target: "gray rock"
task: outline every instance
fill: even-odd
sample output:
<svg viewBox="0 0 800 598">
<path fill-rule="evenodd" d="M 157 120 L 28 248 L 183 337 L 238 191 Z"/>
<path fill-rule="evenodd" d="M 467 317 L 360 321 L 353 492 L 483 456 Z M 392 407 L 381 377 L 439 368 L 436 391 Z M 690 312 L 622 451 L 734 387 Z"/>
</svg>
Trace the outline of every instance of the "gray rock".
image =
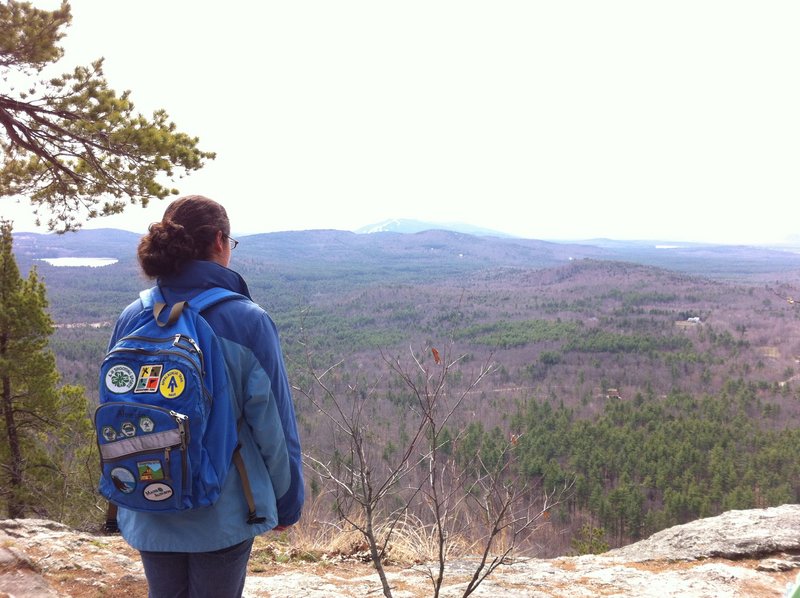
<svg viewBox="0 0 800 598">
<path fill-rule="evenodd" d="M 60 598 L 60 596 L 55 590 L 51 588 L 47 581 L 38 574 L 30 570 L 23 569 L 0 572 L 0 596 L 14 598 Z"/>
<path fill-rule="evenodd" d="M 79 532 L 59 523 L 38 519 L 22 519 L 18 520 L 0 520 L 0 571 L 4 572 L 0 579 L 0 596 L 9 595 L 15 598 L 33 598 L 66 597 L 72 594 L 53 583 L 53 579 L 68 577 L 77 585 L 98 588 L 98 596 L 103 588 L 111 586 L 124 575 L 132 575 L 139 585 L 145 585 L 145 579 L 138 555 L 128 547 L 119 536 L 111 537 Z"/>
<path fill-rule="evenodd" d="M 636 561 L 659 559 L 674 560 L 691 560 L 719 557 L 729 559 L 750 558 L 800 550 L 800 505 L 784 505 L 779 507 L 750 510 L 730 511 L 718 516 L 698 520 L 661 531 L 644 540 L 622 548 L 609 551 L 606 555 Z"/>
<path fill-rule="evenodd" d="M 786 556 L 783 558 L 774 558 L 766 559 L 760 562 L 757 567 L 757 570 L 762 571 L 776 572 L 781 571 L 790 571 L 800 567 L 800 560 L 798 557 L 790 556 Z"/>
</svg>

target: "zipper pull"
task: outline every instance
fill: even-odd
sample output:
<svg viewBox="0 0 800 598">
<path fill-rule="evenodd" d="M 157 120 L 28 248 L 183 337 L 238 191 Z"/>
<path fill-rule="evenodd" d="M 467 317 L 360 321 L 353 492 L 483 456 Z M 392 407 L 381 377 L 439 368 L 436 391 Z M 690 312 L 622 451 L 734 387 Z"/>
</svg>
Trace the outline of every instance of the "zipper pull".
<svg viewBox="0 0 800 598">
<path fill-rule="evenodd" d="M 202 355 L 202 352 L 199 346 L 194 339 L 188 336 L 179 333 L 175 335 L 173 342 L 173 346 L 180 346 L 182 341 L 189 346 L 189 350 L 191 350 L 198 354 Z"/>
<path fill-rule="evenodd" d="M 185 449 L 188 444 L 187 428 L 188 416 L 171 410 L 169 413 L 173 418 L 176 421 L 181 439 L 181 448 Z"/>
<path fill-rule="evenodd" d="M 172 447 L 166 447 L 164 455 L 165 461 L 165 480 L 171 480 L 171 464 L 170 466 L 171 458 L 171 453 Z"/>
<path fill-rule="evenodd" d="M 183 348 L 194 352 L 198 356 L 201 373 L 205 377 L 205 371 L 204 356 L 202 351 L 196 341 L 190 337 L 181 334 L 177 334 L 173 342 L 173 346 L 179 346 L 182 339 L 185 343 L 189 345 L 189 348 Z"/>
</svg>

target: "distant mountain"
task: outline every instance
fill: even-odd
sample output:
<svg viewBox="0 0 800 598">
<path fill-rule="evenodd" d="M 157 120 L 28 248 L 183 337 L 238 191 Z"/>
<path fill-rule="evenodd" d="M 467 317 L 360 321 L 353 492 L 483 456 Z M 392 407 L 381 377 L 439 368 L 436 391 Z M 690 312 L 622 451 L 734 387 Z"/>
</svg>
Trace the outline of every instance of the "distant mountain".
<svg viewBox="0 0 800 598">
<path fill-rule="evenodd" d="M 67 234 L 22 232 L 14 233 L 14 251 L 18 259 L 25 258 L 33 259 L 75 257 L 108 257 L 120 259 L 135 256 L 136 248 L 141 235 L 131 232 L 117 229 L 101 228 L 99 229 L 89 229 Z"/>
<path fill-rule="evenodd" d="M 383 232 L 393 232 L 410 234 L 433 230 L 444 230 L 479 236 L 489 236 L 507 238 L 512 236 L 505 233 L 461 223 L 435 223 L 411 219 L 390 219 L 381 222 L 359 228 L 355 232 L 359 234 L 369 234 Z"/>
<path fill-rule="evenodd" d="M 371 235 L 339 230 L 289 231 L 240 236 L 241 246 L 236 250 L 235 261 L 239 265 L 269 263 L 277 270 L 306 273 L 311 269 L 331 275 L 362 275 L 366 272 L 401 273 L 408 277 L 438 277 L 496 268 L 549 268 L 584 259 L 628 262 L 699 275 L 730 279 L 758 277 L 784 272 L 800 272 L 800 252 L 761 247 L 599 239 L 577 243 L 557 242 L 473 233 L 431 228 L 432 224 L 398 219 L 395 231 L 381 230 L 376 224 Z M 62 257 L 103 257 L 135 262 L 139 234 L 111 229 L 93 229 L 64 235 L 29 233 L 14 234 L 14 251 L 24 270 L 37 260 Z M 414 226 L 423 230 L 412 233 Z"/>
</svg>

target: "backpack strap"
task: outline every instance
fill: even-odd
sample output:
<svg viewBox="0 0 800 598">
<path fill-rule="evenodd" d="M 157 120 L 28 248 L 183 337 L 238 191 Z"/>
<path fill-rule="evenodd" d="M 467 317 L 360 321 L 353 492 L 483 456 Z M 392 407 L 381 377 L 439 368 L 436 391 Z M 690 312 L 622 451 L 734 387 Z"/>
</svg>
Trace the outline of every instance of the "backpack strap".
<svg viewBox="0 0 800 598">
<path fill-rule="evenodd" d="M 166 321 L 162 321 L 160 318 L 167 304 L 159 287 L 155 286 L 140 292 L 140 298 L 145 309 L 152 309 L 154 318 L 159 327 L 164 327 L 172 325 L 177 321 L 185 307 L 190 306 L 199 313 L 216 304 L 229 299 L 246 297 L 238 293 L 221 287 L 211 288 L 200 293 L 188 301 L 179 301 L 172 306 Z"/>
<path fill-rule="evenodd" d="M 234 451 L 232 460 L 238 471 L 243 491 L 248 507 L 247 524 L 260 524 L 265 522 L 267 518 L 257 515 L 255 501 L 244 461 L 240 453 L 241 445 L 239 443 Z M 200 293 L 186 302 L 192 309 L 199 313 L 223 301 L 234 299 L 246 299 L 245 296 L 230 290 L 220 287 L 214 287 Z M 241 418 L 237 427 L 240 428 L 243 422 L 243 418 Z"/>
<path fill-rule="evenodd" d="M 239 473 L 243 490 L 248 506 L 248 516 L 246 520 L 248 524 L 260 524 L 266 521 L 265 517 L 257 515 L 255 503 L 246 468 L 242 457 L 240 453 L 241 443 L 236 448 L 233 455 L 233 461 Z"/>
<path fill-rule="evenodd" d="M 230 290 L 220 287 L 215 287 L 204 291 L 189 300 L 188 302 L 192 309 L 201 312 L 216 304 L 227 300 L 236 298 L 241 299 L 246 299 L 245 296 Z"/>
<path fill-rule="evenodd" d="M 110 534 L 119 533 L 119 529 L 117 521 L 117 515 L 118 509 L 117 505 L 109 501 L 107 506 L 106 519 L 103 527 L 103 531 Z"/>
</svg>

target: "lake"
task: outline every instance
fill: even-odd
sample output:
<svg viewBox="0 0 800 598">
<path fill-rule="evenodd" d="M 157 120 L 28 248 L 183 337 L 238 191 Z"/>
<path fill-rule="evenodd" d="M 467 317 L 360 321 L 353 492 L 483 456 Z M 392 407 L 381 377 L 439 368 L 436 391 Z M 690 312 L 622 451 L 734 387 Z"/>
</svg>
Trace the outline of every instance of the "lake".
<svg viewBox="0 0 800 598">
<path fill-rule="evenodd" d="M 115 258 L 75 257 L 63 257 L 61 258 L 40 258 L 39 261 L 43 261 L 53 266 L 60 267 L 101 267 L 111 265 L 119 261 Z"/>
</svg>

